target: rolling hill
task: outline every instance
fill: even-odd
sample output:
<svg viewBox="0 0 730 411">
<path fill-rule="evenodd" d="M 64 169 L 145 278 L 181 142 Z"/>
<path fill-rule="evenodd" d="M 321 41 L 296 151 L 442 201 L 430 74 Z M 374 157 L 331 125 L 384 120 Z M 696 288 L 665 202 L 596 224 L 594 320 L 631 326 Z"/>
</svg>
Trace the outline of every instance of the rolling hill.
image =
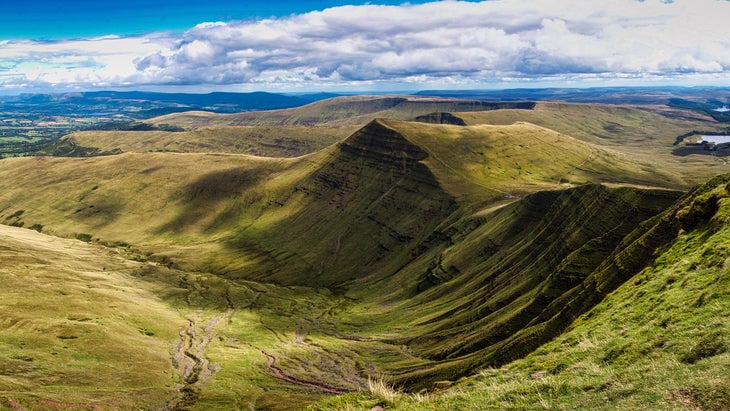
<svg viewBox="0 0 730 411">
<path fill-rule="evenodd" d="M 628 182 L 652 186 L 665 186 L 672 178 L 606 150 L 530 124 L 462 127 L 377 119 L 340 143 L 308 156 L 289 159 L 215 154 L 131 153 L 114 156 L 79 158 L 12 158 L 0 164 L 0 174 L 5 182 L 0 197 L 0 218 L 11 224 L 39 225 L 49 232 L 72 237 L 80 232 L 110 243 L 122 241 L 163 255 L 188 268 L 231 274 L 245 271 L 247 278 L 313 285 L 311 275 L 303 279 L 301 273 L 319 272 L 317 284 L 330 285 L 363 275 L 354 267 L 372 267 L 375 261 L 415 246 L 461 205 L 463 214 L 506 203 L 531 192 L 589 182 Z M 190 250 L 175 251 L 179 244 L 201 247 L 209 258 L 190 257 Z M 290 241 L 314 236 L 316 241 Z M 251 261 L 263 262 L 250 268 Z M 669 186 L 681 187 L 679 180 Z M 559 161 L 544 162 L 549 157 Z"/>
<path fill-rule="evenodd" d="M 45 148 L 42 154 L 57 156 L 70 156 L 81 157 L 116 154 L 124 152 L 139 152 L 218 153 L 245 154 L 263 157 L 294 157 L 316 152 L 344 139 L 359 127 L 329 127 L 283 126 L 216 126 L 180 132 L 159 131 L 87 131 L 74 133 L 67 135 Z"/>
<path fill-rule="evenodd" d="M 566 103 L 558 102 L 540 102 L 531 110 L 503 110 L 479 113 L 457 113 L 469 125 L 484 124 L 505 125 L 517 122 L 528 122 L 543 127 L 626 154 L 682 179 L 689 185 L 699 184 L 712 176 L 727 172 L 726 162 L 721 158 L 709 156 L 695 156 L 681 157 L 673 154 L 677 137 L 696 130 L 704 130 L 708 132 L 714 130 L 723 135 L 727 126 L 707 116 L 690 111 L 661 106 L 644 106 Z"/>
<path fill-rule="evenodd" d="M 469 112 L 511 108 L 530 110 L 535 104 L 528 102 L 515 102 L 497 103 L 474 100 L 447 98 L 408 96 L 350 96 L 346 97 L 337 97 L 316 102 L 303 106 L 290 109 L 224 115 L 205 112 L 193 112 L 173 114 L 150 119 L 146 121 L 154 125 L 167 124 L 182 127 L 187 129 L 220 125 L 236 126 L 249 125 L 302 125 L 306 126 L 319 125 L 341 126 L 346 125 L 363 125 L 376 118 L 386 118 L 408 120 L 418 116 L 436 112 L 460 111 Z"/>
<path fill-rule="evenodd" d="M 85 149 L 124 153 L 106 156 L 17 158 L 0 161 L 0 222 L 4 223 L 2 249 L 12 262 L 4 274 L 14 281 L 6 293 L 53 301 L 54 291 L 36 286 L 51 280 L 18 281 L 30 267 L 51 274 L 58 263 L 60 284 L 68 284 L 70 304 L 51 307 L 61 317 L 47 316 L 44 304 L 30 307 L 31 328 L 12 328 L 3 341 L 12 354 L 24 350 L 17 342 L 62 324 L 74 332 L 51 342 L 65 344 L 71 358 L 105 358 L 106 351 L 126 350 L 112 341 L 148 337 L 151 383 L 137 405 L 171 409 L 300 409 L 307 403 L 318 409 L 388 407 L 449 409 L 485 398 L 481 385 L 498 385 L 505 395 L 488 403 L 519 407 L 541 394 L 562 405 L 579 395 L 619 395 L 622 381 L 600 388 L 612 376 L 595 371 L 581 388 L 565 379 L 589 366 L 573 349 L 588 330 L 614 330 L 607 325 L 620 319 L 615 292 L 637 300 L 635 321 L 659 304 L 668 313 L 684 306 L 669 301 L 699 300 L 693 292 L 646 276 L 649 271 L 677 275 L 683 252 L 695 259 L 707 252 L 700 239 L 720 244 L 726 229 L 727 177 L 720 177 L 684 195 L 679 191 L 718 168 L 663 162 L 663 158 L 635 152 L 617 143 L 623 132 L 629 147 L 655 142 L 662 153 L 666 133 L 655 138 L 639 124 L 660 128 L 658 111 L 624 107 L 539 105 L 533 110 L 468 111 L 496 108 L 471 102 L 388 98 L 327 101 L 287 111 L 208 117 L 230 123 L 180 133 L 77 135 L 67 138 Z M 61 363 L 42 353 L 43 346 L 22 357 L 2 357 L 19 377 L 2 381 L 0 403 L 7 407 L 127 407 L 130 390 L 140 389 L 134 370 L 125 369 L 111 386 L 101 370 L 98 379 L 68 379 L 60 386 L 28 383 L 41 369 L 53 379 L 63 374 Z M 712 355 L 692 357 L 687 341 L 705 334 L 682 328 L 678 338 L 663 333 L 666 345 L 648 346 L 630 329 L 619 349 L 613 333 L 584 348 L 597 363 L 608 362 L 616 373 L 628 372 L 619 357 L 666 346 L 693 367 L 677 367 L 657 351 L 662 363 L 688 375 L 715 375 L 727 360 L 723 338 L 707 337 Z M 266 130 L 266 138 L 301 131 L 310 123 L 363 125 L 336 143 L 303 155 L 258 157 L 239 153 L 241 141 Z M 707 386 L 695 385 L 682 391 L 678 377 L 664 376 L 669 406 L 687 400 L 721 405 Z M 95 334 L 74 322 L 77 301 L 92 301 L 136 289 L 131 305 L 88 306 L 84 315 L 103 327 Z M 413 392 L 443 388 L 463 378 L 455 390 L 417 397 L 394 393 L 388 400 L 364 392 L 378 378 Z M 678 317 L 690 324 L 722 310 L 719 301 L 727 290 L 720 285 L 691 311 Z M 369 118 L 372 114 L 395 113 L 404 118 L 449 111 L 467 125 Z M 673 112 L 669 117 L 670 134 L 706 120 L 680 118 Z M 717 250 L 714 264 L 700 277 L 706 282 L 722 268 L 727 255 Z M 527 379 L 564 385 L 534 389 L 519 378 L 529 371 Z M 164 327 L 136 319 L 146 306 Z M 603 136 L 598 131 L 621 117 L 626 125 Z M 187 127 L 201 127 L 195 115 L 175 117 Z M 578 127 L 560 114 L 571 109 L 582 122 Z M 286 126 L 239 125 L 248 122 L 280 122 Z M 336 103 L 340 109 L 329 113 L 321 107 Z M 153 152 L 163 147 L 187 152 Z M 702 370 L 704 357 L 715 361 Z M 665 301 L 664 290 L 677 293 Z M 637 389 L 640 398 L 651 389 Z"/>
</svg>

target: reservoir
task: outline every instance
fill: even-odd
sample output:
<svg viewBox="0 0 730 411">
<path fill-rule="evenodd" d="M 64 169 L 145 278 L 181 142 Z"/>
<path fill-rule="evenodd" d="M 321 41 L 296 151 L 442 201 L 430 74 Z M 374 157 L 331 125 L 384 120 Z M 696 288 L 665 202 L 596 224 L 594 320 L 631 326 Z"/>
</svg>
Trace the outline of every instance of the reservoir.
<svg viewBox="0 0 730 411">
<path fill-rule="evenodd" d="M 730 136 L 726 135 L 703 135 L 700 142 L 705 141 L 703 142 L 713 143 L 717 145 L 722 144 L 730 143 Z"/>
</svg>

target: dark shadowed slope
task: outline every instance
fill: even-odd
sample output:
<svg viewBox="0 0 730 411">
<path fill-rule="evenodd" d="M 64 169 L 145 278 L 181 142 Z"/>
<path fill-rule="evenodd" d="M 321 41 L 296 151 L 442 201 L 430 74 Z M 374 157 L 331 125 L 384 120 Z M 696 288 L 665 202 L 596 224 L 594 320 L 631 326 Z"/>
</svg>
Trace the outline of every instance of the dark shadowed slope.
<svg viewBox="0 0 730 411">
<path fill-rule="evenodd" d="M 457 378 L 487 365 L 498 365 L 524 355 L 555 336 L 575 318 L 600 300 L 603 295 L 591 287 L 591 294 L 582 296 L 585 305 L 571 306 L 554 319 L 555 307 L 563 307 L 559 302 L 589 284 L 607 258 L 621 250 L 621 241 L 643 221 L 660 212 L 675 201 L 680 193 L 660 190 L 610 189 L 595 184 L 568 190 L 534 194 L 485 216 L 468 218 L 433 234 L 418 257 L 378 285 L 383 290 L 390 290 L 392 294 L 380 295 L 383 302 L 396 307 L 383 308 L 382 323 L 411 324 L 407 328 L 388 337 L 409 346 L 413 354 L 435 361 L 430 368 L 402 375 L 397 370 L 395 379 L 411 387 L 424 387 L 436 380 Z M 606 273 L 602 278 L 614 288 L 627 278 Z M 363 287 L 362 292 L 369 293 L 369 287 Z"/>
</svg>

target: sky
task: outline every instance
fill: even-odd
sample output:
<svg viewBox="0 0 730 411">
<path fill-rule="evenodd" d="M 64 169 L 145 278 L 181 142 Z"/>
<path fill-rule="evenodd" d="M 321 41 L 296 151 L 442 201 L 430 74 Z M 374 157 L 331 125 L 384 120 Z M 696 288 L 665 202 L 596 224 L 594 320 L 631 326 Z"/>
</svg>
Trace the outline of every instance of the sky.
<svg viewBox="0 0 730 411">
<path fill-rule="evenodd" d="M 634 85 L 730 85 L 730 0 L 594 0 L 374 1 L 347 2 L 332 0 L 311 1 L 177 0 L 118 0 L 106 2 L 95 0 L 37 0 L 4 4 L 0 13 L 0 94 L 97 90 L 146 90 L 179 92 L 242 91 L 302 92 L 325 91 L 367 91 L 536 87 L 584 87 Z"/>
</svg>

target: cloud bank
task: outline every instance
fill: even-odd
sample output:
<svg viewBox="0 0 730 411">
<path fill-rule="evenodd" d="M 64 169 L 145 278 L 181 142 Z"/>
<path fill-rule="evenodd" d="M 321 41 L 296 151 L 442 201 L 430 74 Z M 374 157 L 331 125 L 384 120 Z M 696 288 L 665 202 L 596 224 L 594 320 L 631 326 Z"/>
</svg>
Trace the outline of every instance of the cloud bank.
<svg viewBox="0 0 730 411">
<path fill-rule="evenodd" d="M 133 87 L 187 87 L 205 89 L 296 89 L 406 87 L 468 87 L 553 82 L 567 85 L 598 84 L 602 81 L 677 82 L 711 84 L 730 81 L 730 27 L 724 17 L 730 15 L 730 2 L 726 0 L 585 0 L 570 3 L 563 0 L 495 0 L 479 2 L 442 1 L 417 5 L 387 6 L 343 6 L 278 19 L 202 23 L 182 33 L 163 32 L 131 37 L 106 36 L 98 38 L 45 42 L 27 40 L 0 41 L 0 91 L 59 88 L 78 89 Z"/>
</svg>

